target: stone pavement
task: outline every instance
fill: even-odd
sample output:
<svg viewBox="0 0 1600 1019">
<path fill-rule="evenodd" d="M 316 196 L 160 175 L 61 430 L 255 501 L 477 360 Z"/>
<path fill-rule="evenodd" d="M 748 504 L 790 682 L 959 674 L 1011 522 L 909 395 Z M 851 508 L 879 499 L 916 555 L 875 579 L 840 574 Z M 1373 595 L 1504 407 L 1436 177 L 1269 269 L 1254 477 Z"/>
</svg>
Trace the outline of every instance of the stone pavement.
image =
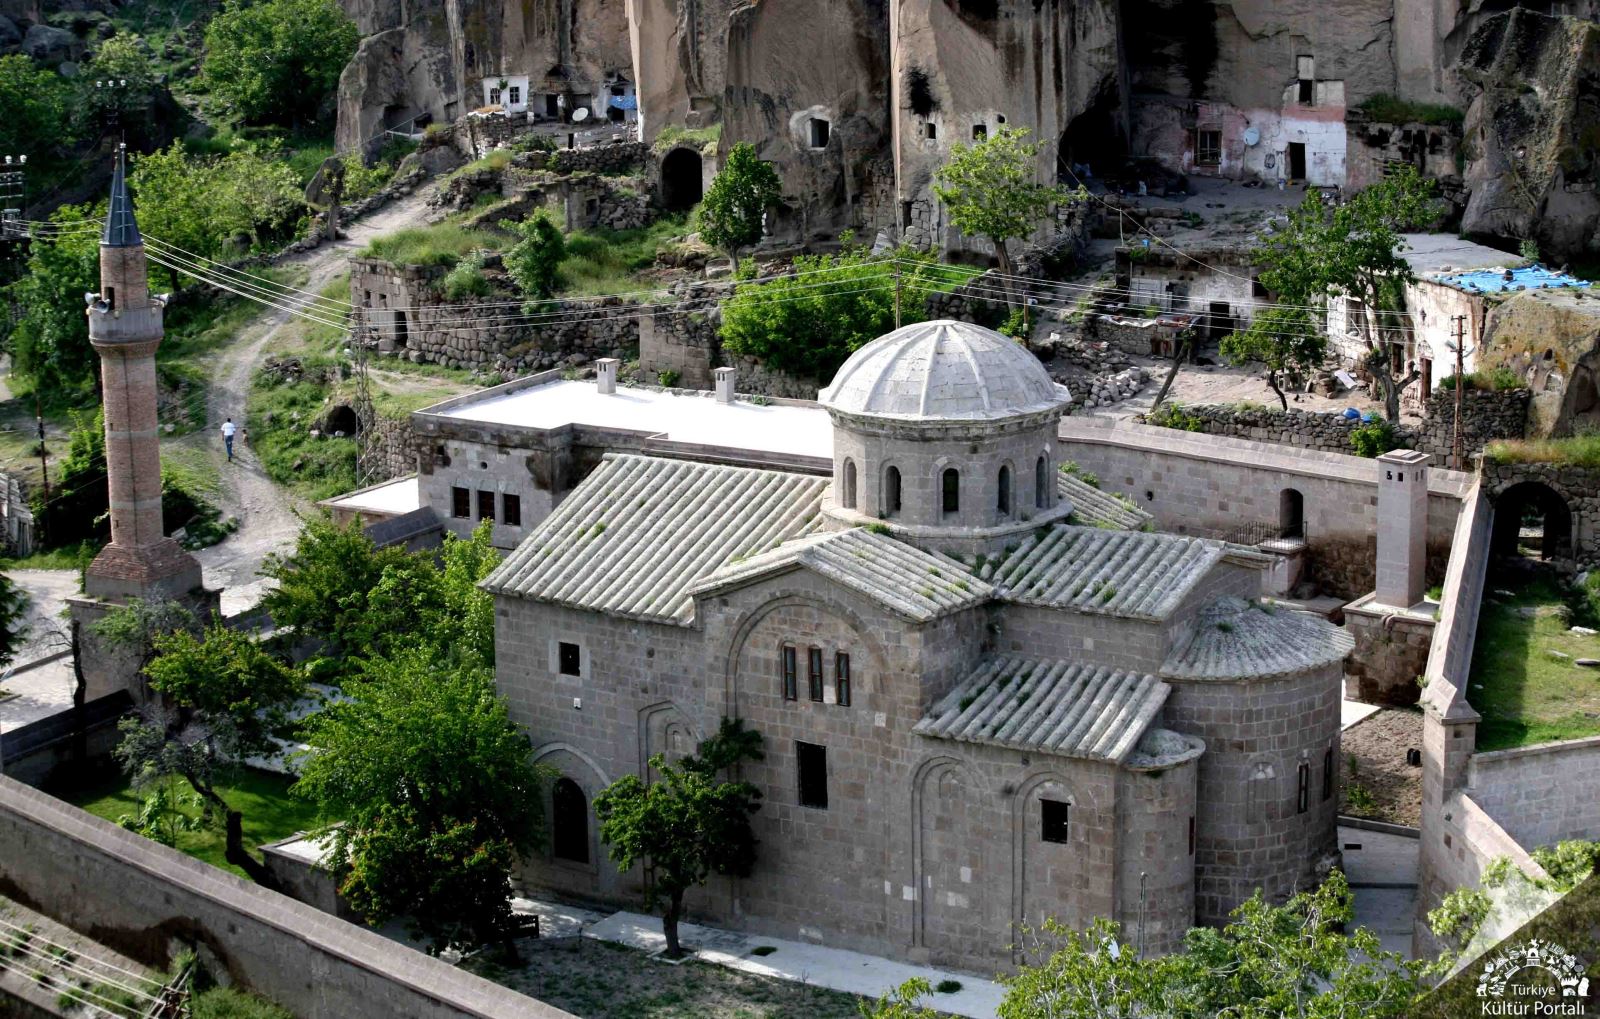
<svg viewBox="0 0 1600 1019">
<path fill-rule="evenodd" d="M 1417 891 L 1418 839 L 1398 834 L 1340 826 L 1338 832 L 1344 868 L 1355 896 L 1355 924 L 1371 929 L 1378 936 L 1383 948 L 1410 958 Z"/>
<path fill-rule="evenodd" d="M 963 988 L 958 992 L 930 995 L 923 1003 L 940 1012 L 977 1019 L 993 1019 L 1003 997 L 1003 987 L 996 982 L 966 974 L 903 963 L 871 955 L 783 939 L 746 934 L 685 923 L 680 925 L 680 939 L 698 960 L 753 974 L 875 998 L 919 975 L 935 985 L 944 980 L 958 980 Z M 628 912 L 609 914 L 534 899 L 514 898 L 515 912 L 540 915 L 544 937 L 582 936 L 623 945 L 649 953 L 659 952 L 666 946 L 660 918 Z M 765 946 L 776 950 L 764 955 L 752 955 L 754 949 Z"/>
</svg>

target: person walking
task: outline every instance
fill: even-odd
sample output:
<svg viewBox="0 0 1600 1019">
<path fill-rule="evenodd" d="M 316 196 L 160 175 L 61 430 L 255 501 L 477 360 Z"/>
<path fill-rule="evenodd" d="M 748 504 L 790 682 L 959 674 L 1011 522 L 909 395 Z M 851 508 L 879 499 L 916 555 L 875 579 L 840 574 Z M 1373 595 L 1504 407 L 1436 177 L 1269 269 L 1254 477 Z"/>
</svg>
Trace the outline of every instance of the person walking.
<svg viewBox="0 0 1600 1019">
<path fill-rule="evenodd" d="M 231 464 L 234 458 L 234 441 L 237 428 L 229 417 L 220 428 L 224 439 L 228 460 Z"/>
</svg>

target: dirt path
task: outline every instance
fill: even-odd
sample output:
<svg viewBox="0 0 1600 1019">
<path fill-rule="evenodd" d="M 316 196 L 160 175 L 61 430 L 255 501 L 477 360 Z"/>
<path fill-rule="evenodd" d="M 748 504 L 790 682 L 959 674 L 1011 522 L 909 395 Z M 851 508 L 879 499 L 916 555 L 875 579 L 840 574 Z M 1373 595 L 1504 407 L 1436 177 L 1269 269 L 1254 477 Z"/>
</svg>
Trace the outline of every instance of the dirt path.
<svg viewBox="0 0 1600 1019">
<path fill-rule="evenodd" d="M 266 555 L 291 547 L 310 506 L 274 484 L 241 434 L 235 445 L 235 462 L 228 464 L 219 428 L 229 416 L 242 427 L 252 374 L 281 329 L 294 318 L 290 310 L 266 310 L 209 364 L 212 383 L 207 400 L 207 425 L 197 437 L 217 466 L 222 479 L 219 504 L 224 516 L 238 517 L 240 528 L 220 544 L 194 553 L 202 564 L 206 587 L 223 589 L 222 606 L 225 616 L 247 609 L 261 597 L 264 582 L 256 575 Z M 304 308 L 327 282 L 345 269 L 347 258 L 374 237 L 421 221 L 428 189 L 424 188 L 345 228 L 346 238 L 290 259 L 283 264 L 304 266 L 310 273 L 293 305 Z"/>
</svg>

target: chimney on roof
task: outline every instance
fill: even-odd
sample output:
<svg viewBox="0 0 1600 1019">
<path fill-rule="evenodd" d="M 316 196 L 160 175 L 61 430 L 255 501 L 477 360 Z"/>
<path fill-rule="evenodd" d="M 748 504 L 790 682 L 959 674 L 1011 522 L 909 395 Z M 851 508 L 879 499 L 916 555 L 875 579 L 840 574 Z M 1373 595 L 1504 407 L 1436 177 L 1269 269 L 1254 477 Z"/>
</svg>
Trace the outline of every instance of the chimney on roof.
<svg viewBox="0 0 1600 1019">
<path fill-rule="evenodd" d="M 1379 489 L 1377 511 L 1377 552 L 1375 601 L 1386 606 L 1409 608 L 1421 601 L 1425 590 L 1429 455 L 1415 450 L 1395 450 L 1378 457 Z"/>
<path fill-rule="evenodd" d="M 615 358 L 601 358 L 596 361 L 597 381 L 597 389 L 600 394 L 608 395 L 615 393 L 619 360 Z"/>
<path fill-rule="evenodd" d="M 721 367 L 713 370 L 716 402 L 726 404 L 734 403 L 736 370 L 731 367 Z"/>
</svg>

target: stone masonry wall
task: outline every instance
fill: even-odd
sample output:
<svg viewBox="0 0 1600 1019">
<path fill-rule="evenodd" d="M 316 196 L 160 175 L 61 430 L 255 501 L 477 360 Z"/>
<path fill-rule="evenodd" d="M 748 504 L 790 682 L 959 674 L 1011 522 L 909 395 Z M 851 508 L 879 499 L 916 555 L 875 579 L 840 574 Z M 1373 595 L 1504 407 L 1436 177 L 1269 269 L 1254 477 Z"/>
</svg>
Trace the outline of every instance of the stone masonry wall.
<svg viewBox="0 0 1600 1019">
<path fill-rule="evenodd" d="M 594 302 L 556 302 L 539 309 L 549 319 L 530 321 L 518 302 L 502 295 L 462 302 L 444 302 L 433 289 L 442 272 L 439 268 L 394 265 L 378 259 L 351 259 L 351 298 L 363 321 L 356 328 L 376 340 L 381 352 L 451 367 L 522 374 L 554 367 L 573 367 L 603 356 L 631 359 L 639 341 L 638 320 L 619 298 Z"/>
<path fill-rule="evenodd" d="M 1529 851 L 1564 840 L 1600 838 L 1600 736 L 1472 755 L 1466 772 L 1470 796 L 1516 841 Z"/>
<path fill-rule="evenodd" d="M 416 472 L 418 468 L 416 442 L 409 415 L 398 417 L 377 417 L 365 445 L 362 466 L 372 484 Z"/>
<path fill-rule="evenodd" d="M 1519 462 L 1496 462 L 1485 459 L 1481 466 L 1483 493 L 1494 503 L 1516 485 L 1531 483 L 1547 488 L 1564 502 L 1571 515 L 1572 559 L 1566 562 L 1580 571 L 1600 567 L 1600 468 L 1550 462 L 1527 463 Z"/>
<path fill-rule="evenodd" d="M 1348 454 L 1355 452 L 1349 434 L 1362 425 L 1337 414 L 1306 411 L 1295 408 L 1283 411 L 1276 408 L 1197 405 L 1182 407 L 1183 413 L 1200 420 L 1203 432 L 1295 446 L 1299 448 Z M 1463 446 L 1469 456 L 1491 440 L 1523 437 L 1530 394 L 1527 390 L 1493 391 L 1469 391 L 1463 394 Z M 1391 427 L 1402 446 L 1433 454 L 1436 464 L 1446 464 L 1453 453 L 1454 393 L 1441 389 L 1430 395 L 1421 427 L 1399 422 Z"/>
<path fill-rule="evenodd" d="M 233 981 L 266 994 L 300 1019 L 337 1019 L 374 1015 L 413 1019 L 572 1019 L 565 1013 L 134 834 L 6 777 L 0 777 L 0 844 L 7 848 L 0 870 L 0 893 L 147 965 L 165 969 L 174 939 L 206 946 Z"/>
<path fill-rule="evenodd" d="M 1418 680 L 1425 672 L 1435 626 L 1433 621 L 1348 606 L 1345 611 L 1345 626 L 1355 639 L 1355 647 L 1348 661 L 1345 674 L 1347 695 L 1367 703 L 1408 705 L 1416 703 L 1421 690 Z"/>
</svg>

